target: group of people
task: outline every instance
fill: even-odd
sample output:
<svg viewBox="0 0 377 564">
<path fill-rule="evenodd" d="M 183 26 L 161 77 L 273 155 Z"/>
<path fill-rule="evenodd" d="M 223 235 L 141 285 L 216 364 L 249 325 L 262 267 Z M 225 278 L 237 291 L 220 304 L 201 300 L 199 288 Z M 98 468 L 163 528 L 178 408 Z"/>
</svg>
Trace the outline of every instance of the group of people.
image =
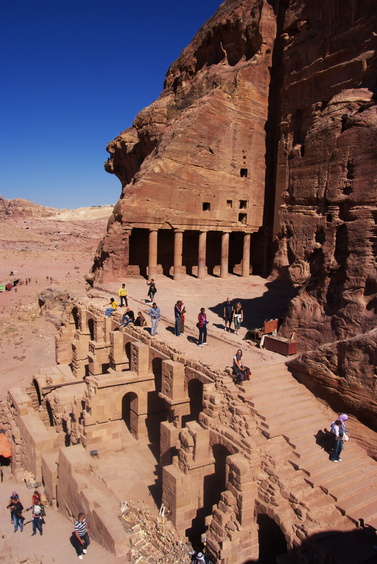
<svg viewBox="0 0 377 564">
<path fill-rule="evenodd" d="M 87 525 L 85 514 L 81 512 L 78 516 L 77 520 L 74 525 L 74 532 L 72 538 L 72 543 L 75 548 L 78 558 L 83 560 L 83 555 L 86 554 L 90 541 L 89 534 L 90 532 Z M 31 515 L 32 529 L 32 536 L 36 535 L 38 530 L 40 535 L 43 535 L 43 526 L 45 523 L 45 509 L 41 495 L 36 489 L 32 496 L 32 505 L 25 510 L 32 511 Z M 10 497 L 7 509 L 10 509 L 11 521 L 14 527 L 14 532 L 18 531 L 23 532 L 25 518 L 23 514 L 24 507 L 20 500 L 18 493 L 14 490 Z"/>
<path fill-rule="evenodd" d="M 41 536 L 43 533 L 43 524 L 46 524 L 44 519 L 45 513 L 44 506 L 42 502 L 40 493 L 36 490 L 32 496 L 32 505 L 25 511 L 32 511 L 31 517 L 32 525 L 32 536 L 36 535 L 38 530 Z M 20 500 L 19 495 L 15 491 L 11 494 L 7 508 L 10 509 L 11 521 L 14 527 L 14 532 L 17 532 L 19 528 L 23 533 L 25 516 L 23 515 L 24 507 Z"/>
<path fill-rule="evenodd" d="M 244 319 L 244 311 L 241 302 L 232 303 L 229 297 L 225 301 L 223 308 L 224 330 L 231 332 L 234 324 L 234 333 L 237 335 L 242 323 Z M 141 311 L 139 311 L 136 318 L 133 312 L 128 305 L 128 290 L 125 284 L 122 284 L 118 292 L 120 303 L 119 307 L 126 307 L 126 311 L 123 315 L 120 323 L 120 327 L 126 327 L 130 324 L 141 327 L 145 327 L 147 323 Z M 147 302 L 151 306 L 148 313 L 151 319 L 151 336 L 157 335 L 158 322 L 161 317 L 161 312 L 154 299 L 157 290 L 155 281 L 152 279 L 146 282 L 148 287 L 147 298 Z M 186 308 L 183 300 L 178 300 L 174 306 L 174 317 L 175 321 L 174 330 L 174 334 L 178 337 L 184 333 Z M 198 317 L 196 326 L 199 332 L 197 341 L 197 345 L 201 347 L 207 345 L 207 329 L 208 321 L 205 308 L 201 308 Z M 114 298 L 111 298 L 105 313 L 107 317 L 111 316 L 117 311 L 118 305 Z"/>
</svg>

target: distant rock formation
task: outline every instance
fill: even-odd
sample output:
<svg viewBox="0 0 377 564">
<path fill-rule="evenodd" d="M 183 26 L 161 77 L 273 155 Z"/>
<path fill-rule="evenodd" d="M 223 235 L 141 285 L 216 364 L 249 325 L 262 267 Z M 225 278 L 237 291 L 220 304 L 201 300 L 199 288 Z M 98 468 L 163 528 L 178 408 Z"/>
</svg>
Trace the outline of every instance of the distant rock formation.
<svg viewBox="0 0 377 564">
<path fill-rule="evenodd" d="M 0 196 L 0 218 L 15 216 L 13 217 L 51 217 L 62 211 L 57 209 L 38 205 L 25 199 L 15 198 L 17 199 L 5 199 Z"/>
</svg>

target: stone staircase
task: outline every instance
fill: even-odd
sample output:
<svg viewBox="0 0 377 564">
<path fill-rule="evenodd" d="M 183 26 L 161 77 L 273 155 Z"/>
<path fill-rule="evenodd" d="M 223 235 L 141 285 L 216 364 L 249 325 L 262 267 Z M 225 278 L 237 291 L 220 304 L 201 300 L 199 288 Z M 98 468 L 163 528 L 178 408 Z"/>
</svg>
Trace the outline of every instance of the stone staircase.
<svg viewBox="0 0 377 564">
<path fill-rule="evenodd" d="M 360 518 L 373 527 L 377 527 L 377 464 L 352 438 L 352 422 L 348 426 L 351 440 L 346 443 L 342 455 L 342 462 L 335 464 L 329 460 L 332 442 L 327 433 L 331 422 L 335 419 L 337 414 L 314 396 L 305 386 L 294 379 L 283 360 L 274 364 L 262 365 L 254 367 L 251 382 L 245 385 L 246 394 L 245 398 L 262 420 L 262 432 L 269 440 L 282 435 L 293 448 L 288 462 L 296 469 L 303 471 L 306 476 L 305 480 L 314 487 L 319 487 L 326 494 L 330 496 L 341 513 L 357 524 Z"/>
</svg>

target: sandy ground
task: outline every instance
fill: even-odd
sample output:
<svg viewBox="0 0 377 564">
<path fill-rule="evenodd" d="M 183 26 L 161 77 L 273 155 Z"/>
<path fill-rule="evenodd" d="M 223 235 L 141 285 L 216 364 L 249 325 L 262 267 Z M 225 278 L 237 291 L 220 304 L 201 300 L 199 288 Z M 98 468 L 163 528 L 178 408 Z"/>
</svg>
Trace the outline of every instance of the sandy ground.
<svg viewBox="0 0 377 564">
<path fill-rule="evenodd" d="M 85 294 L 84 276 L 90 269 L 95 249 L 105 230 L 106 219 L 90 218 L 89 224 L 81 212 L 81 220 L 76 220 L 79 214 L 50 219 L 33 218 L 13 219 L 1 223 L 2 242 L 0 249 L 0 281 L 6 280 L 11 270 L 21 279 L 30 279 L 29 283 L 0 294 L 0 399 L 5 399 L 8 388 L 28 385 L 33 375 L 41 368 L 53 365 L 55 361 L 54 338 L 57 330 L 41 316 L 38 301 L 38 294 L 47 288 L 62 290 L 81 295 Z M 261 326 L 265 319 L 282 316 L 290 298 L 291 289 L 281 284 L 270 283 L 259 277 L 242 278 L 231 275 L 226 279 L 211 277 L 200 281 L 187 275 L 178 283 L 166 277 L 156 277 L 157 289 L 156 300 L 161 310 L 162 317 L 156 339 L 163 340 L 176 350 L 207 365 L 221 370 L 230 365 L 237 347 L 243 348 L 246 364 L 251 367 L 266 363 L 284 362 L 285 358 L 270 352 L 258 349 L 251 343 L 242 341 L 247 329 Z M 12 490 L 17 489 L 27 507 L 30 492 L 24 484 L 17 484 L 7 468 L 0 486 L 2 553 L 5 562 L 26 562 L 29 556 L 31 562 L 69 562 L 78 560 L 69 542 L 72 524 L 50 507 L 44 537 L 30 537 L 30 523 L 23 533 L 13 533 L 5 505 Z M 156 460 L 149 448 L 130 442 L 122 456 L 121 473 L 115 471 L 110 459 L 101 465 L 103 476 L 119 494 L 120 498 L 136 500 L 156 509 L 151 493 L 156 479 Z M 146 280 L 139 276 L 94 289 L 90 299 L 105 309 L 111 295 L 116 298 L 121 283 L 126 283 L 129 291 L 129 304 L 135 313 L 140 310 L 144 313 L 150 327 L 149 306 L 146 302 L 147 289 Z M 239 335 L 225 332 L 222 318 L 223 304 L 228 295 L 233 302 L 240 300 L 245 310 L 245 319 Z M 174 304 L 179 299 L 183 300 L 187 309 L 185 334 L 179 338 L 174 335 Z M 197 316 L 201 307 L 205 307 L 208 315 L 208 347 L 197 347 Z M 99 562 L 99 558 L 110 563 L 118 560 L 95 544 L 85 558 L 85 562 Z M 128 458 L 131 453 L 133 458 L 144 461 L 142 476 Z"/>
</svg>

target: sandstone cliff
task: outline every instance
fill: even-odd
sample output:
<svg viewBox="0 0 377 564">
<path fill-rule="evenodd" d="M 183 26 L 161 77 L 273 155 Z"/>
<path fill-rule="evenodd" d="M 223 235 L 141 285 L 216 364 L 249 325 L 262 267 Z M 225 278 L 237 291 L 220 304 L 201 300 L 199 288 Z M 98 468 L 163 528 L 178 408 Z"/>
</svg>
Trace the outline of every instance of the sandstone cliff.
<svg viewBox="0 0 377 564">
<path fill-rule="evenodd" d="M 249 227 L 251 231 L 257 231 L 263 223 L 265 182 L 265 126 L 268 115 L 268 101 L 273 44 L 276 33 L 276 22 L 272 7 L 268 2 L 254 0 L 241 2 L 232 0 L 224 3 L 217 12 L 201 29 L 192 42 L 168 70 L 163 91 L 159 99 L 149 107 L 140 112 L 131 128 L 123 132 L 106 147 L 111 156 L 105 166 L 108 172 L 116 174 L 122 183 L 122 195 L 116 206 L 108 227 L 108 234 L 100 246 L 95 259 L 94 271 L 97 279 L 109 279 L 113 276 L 126 274 L 128 264 L 124 263 L 128 244 L 127 230 L 130 226 L 137 227 L 200 229 L 204 226 L 214 231 L 224 229 L 236 231 Z M 249 199 L 247 220 L 241 225 L 230 202 Z M 206 215 L 202 209 L 202 202 L 207 202 L 211 212 Z"/>
<path fill-rule="evenodd" d="M 377 142 L 376 85 L 377 7 L 374 1 L 334 0 L 324 5 L 314 0 L 226 0 L 168 71 L 163 92 L 158 100 L 139 114 L 131 128 L 121 133 L 108 147 L 110 156 L 105 169 L 117 175 L 122 182 L 122 195 L 109 222 L 108 231 L 97 252 L 92 275 L 99 280 L 127 274 L 126 259 L 130 226 L 189 226 L 200 229 L 203 224 L 197 204 L 223 194 L 224 201 L 246 188 L 251 203 L 247 226 L 274 240 L 277 249 L 272 277 L 288 277 L 297 290 L 281 330 L 283 334 L 298 333 L 302 349 L 314 348 L 322 343 L 343 339 L 369 331 L 376 325 L 377 280 L 375 259 L 376 251 L 377 184 L 376 180 Z M 218 208 L 210 228 L 237 230 L 240 226 L 228 218 L 226 210 Z M 239 169 L 248 170 L 248 178 L 240 178 Z"/>
</svg>

